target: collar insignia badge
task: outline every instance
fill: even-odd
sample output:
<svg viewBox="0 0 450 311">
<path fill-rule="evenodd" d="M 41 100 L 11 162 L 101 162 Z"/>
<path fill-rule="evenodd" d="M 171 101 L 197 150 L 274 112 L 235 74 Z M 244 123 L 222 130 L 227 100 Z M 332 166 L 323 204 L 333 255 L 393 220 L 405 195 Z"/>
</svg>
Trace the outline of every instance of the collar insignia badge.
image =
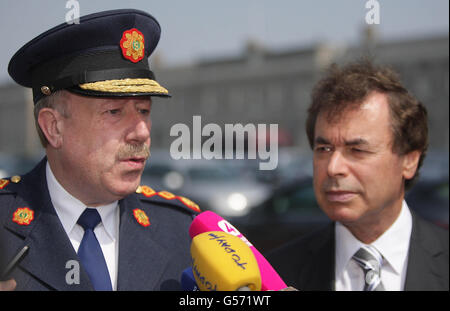
<svg viewBox="0 0 450 311">
<path fill-rule="evenodd" d="M 27 207 L 21 207 L 23 208 L 19 208 L 14 212 L 12 221 L 20 225 L 28 225 L 33 221 L 34 217 L 34 211 L 30 209 Z"/>
<path fill-rule="evenodd" d="M 137 222 L 144 227 L 146 227 L 150 225 L 150 222 L 148 217 L 145 212 L 141 209 L 134 209 L 133 212 L 133 214 Z"/>
</svg>

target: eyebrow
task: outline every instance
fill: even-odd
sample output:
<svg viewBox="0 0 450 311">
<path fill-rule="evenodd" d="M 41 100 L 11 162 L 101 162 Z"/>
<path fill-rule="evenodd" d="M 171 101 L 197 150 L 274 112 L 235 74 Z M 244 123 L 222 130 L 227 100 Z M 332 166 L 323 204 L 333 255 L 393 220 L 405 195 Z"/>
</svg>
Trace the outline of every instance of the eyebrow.
<svg viewBox="0 0 450 311">
<path fill-rule="evenodd" d="M 97 106 L 101 108 L 106 108 L 111 106 L 112 105 L 116 105 L 121 103 L 120 101 L 106 100 L 108 101 L 104 101 L 100 103 L 101 104 Z"/>
<path fill-rule="evenodd" d="M 101 103 L 100 103 L 99 107 L 102 109 L 110 107 L 112 105 L 122 105 L 122 106 L 126 104 L 126 101 L 122 99 L 123 100 L 117 99 L 113 99 L 111 100 L 105 101 Z M 135 103 L 136 104 L 149 104 L 151 108 L 152 105 L 152 102 L 150 101 L 140 101 Z"/>
<path fill-rule="evenodd" d="M 348 146 L 365 145 L 369 145 L 369 142 L 366 140 L 362 138 L 357 138 L 347 141 L 345 141 L 345 145 Z M 331 142 L 324 138 L 320 136 L 318 136 L 315 140 L 315 144 L 319 144 L 330 145 L 331 143 Z"/>
</svg>

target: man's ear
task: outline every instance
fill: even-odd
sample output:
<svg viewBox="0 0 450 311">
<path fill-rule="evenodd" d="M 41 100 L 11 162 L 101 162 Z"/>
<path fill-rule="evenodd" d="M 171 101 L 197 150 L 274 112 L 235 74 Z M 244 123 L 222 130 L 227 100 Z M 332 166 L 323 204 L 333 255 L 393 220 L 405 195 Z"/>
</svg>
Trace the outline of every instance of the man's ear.
<svg viewBox="0 0 450 311">
<path fill-rule="evenodd" d="M 60 148 L 62 144 L 63 140 L 63 118 L 61 114 L 57 110 L 50 108 L 42 108 L 39 112 L 38 119 L 38 123 L 50 146 L 56 149 Z"/>
<path fill-rule="evenodd" d="M 405 179 L 409 179 L 413 178 L 417 170 L 418 165 L 421 154 L 421 152 L 417 150 L 415 150 L 403 156 L 403 176 Z"/>
</svg>

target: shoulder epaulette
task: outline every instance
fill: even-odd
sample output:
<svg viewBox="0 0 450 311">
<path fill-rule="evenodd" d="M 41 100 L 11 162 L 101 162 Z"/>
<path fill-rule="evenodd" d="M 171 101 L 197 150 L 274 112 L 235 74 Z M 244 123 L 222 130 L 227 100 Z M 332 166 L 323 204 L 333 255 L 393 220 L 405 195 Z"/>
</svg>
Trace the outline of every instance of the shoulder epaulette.
<svg viewBox="0 0 450 311">
<path fill-rule="evenodd" d="M 0 190 L 5 188 L 10 182 L 8 179 L 0 179 Z"/>
<path fill-rule="evenodd" d="M 12 184 L 16 184 L 20 182 L 21 178 L 20 176 L 16 175 L 10 178 L 6 178 L 0 179 L 0 190 L 11 190 L 7 188 Z"/>
<path fill-rule="evenodd" d="M 157 191 L 147 186 L 143 185 L 137 188 L 136 193 L 140 194 L 142 199 L 148 201 L 164 203 L 170 203 L 182 208 L 187 209 L 191 212 L 193 211 L 198 213 L 202 212 L 198 205 L 189 199 L 185 197 L 176 195 L 170 192 L 166 191 Z"/>
</svg>

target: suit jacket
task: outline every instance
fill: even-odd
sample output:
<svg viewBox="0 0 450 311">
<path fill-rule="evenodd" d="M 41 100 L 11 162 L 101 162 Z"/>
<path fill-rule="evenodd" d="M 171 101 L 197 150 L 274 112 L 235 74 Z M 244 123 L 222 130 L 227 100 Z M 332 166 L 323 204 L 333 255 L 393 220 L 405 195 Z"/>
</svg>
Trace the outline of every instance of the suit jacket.
<svg viewBox="0 0 450 311">
<path fill-rule="evenodd" d="M 324 228 L 286 244 L 268 254 L 269 261 L 288 285 L 303 290 L 316 290 L 327 291 L 335 289 L 335 223 L 331 223 Z M 410 244 L 405 285 L 405 290 L 449 290 L 449 235 L 448 231 L 429 223 L 413 213 L 413 223 Z"/>
<path fill-rule="evenodd" d="M 51 202 L 47 186 L 45 170 L 46 159 L 43 159 L 32 171 L 21 178 L 20 182 L 16 183 L 9 179 L 0 180 L 0 275 L 8 263 L 26 244 L 30 249 L 8 277 L 17 280 L 17 290 L 93 290 L 92 286 L 87 274 L 81 265 L 79 284 L 72 284 L 65 279 L 71 270 L 70 260 L 80 261 L 61 223 Z M 141 193 L 131 194 L 120 201 L 119 253 L 117 285 L 117 290 L 181 290 L 180 279 L 183 270 L 191 265 L 189 227 L 194 216 L 199 210 L 195 203 L 167 192 L 157 192 L 148 187 Z M 13 220 L 18 214 L 19 208 L 28 208 L 26 213 L 17 217 L 30 217 L 30 211 L 34 211 L 30 224 Z M 147 215 L 150 225 L 146 226 L 134 213 L 135 209 L 142 211 Z"/>
</svg>

